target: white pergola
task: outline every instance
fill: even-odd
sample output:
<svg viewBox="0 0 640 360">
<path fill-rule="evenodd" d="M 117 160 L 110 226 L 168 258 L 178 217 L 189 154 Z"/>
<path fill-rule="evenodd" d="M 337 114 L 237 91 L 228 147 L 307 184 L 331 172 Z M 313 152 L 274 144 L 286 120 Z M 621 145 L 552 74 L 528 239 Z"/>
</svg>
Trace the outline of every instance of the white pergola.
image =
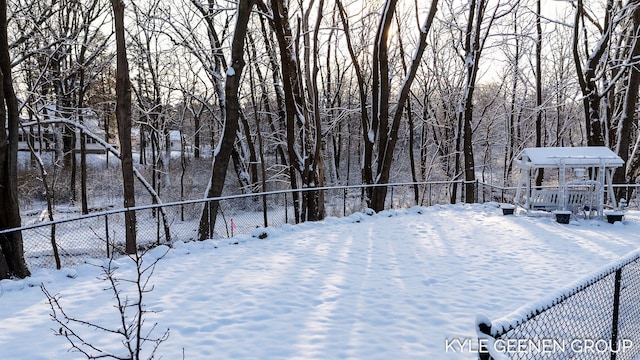
<svg viewBox="0 0 640 360">
<path fill-rule="evenodd" d="M 588 206 L 590 211 L 597 205 L 598 215 L 602 219 L 605 199 L 605 188 L 609 202 L 615 209 L 617 205 L 612 186 L 613 170 L 624 165 L 624 161 L 607 147 L 546 147 L 544 148 L 526 148 L 516 157 L 515 161 L 521 172 L 515 199 L 515 203 L 522 206 L 528 210 L 569 210 L 573 211 L 584 206 Z M 537 169 L 558 169 L 558 185 L 552 189 L 531 187 L 532 176 Z"/>
</svg>

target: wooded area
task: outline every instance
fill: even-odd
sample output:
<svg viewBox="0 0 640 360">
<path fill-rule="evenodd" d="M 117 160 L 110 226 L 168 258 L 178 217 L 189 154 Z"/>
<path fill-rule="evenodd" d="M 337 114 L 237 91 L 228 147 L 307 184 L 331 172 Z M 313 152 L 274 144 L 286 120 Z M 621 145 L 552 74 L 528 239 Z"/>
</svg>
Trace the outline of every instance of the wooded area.
<svg viewBox="0 0 640 360">
<path fill-rule="evenodd" d="M 395 181 L 466 180 L 462 190 L 466 202 L 476 201 L 472 183 L 477 179 L 506 187 L 514 183 L 513 159 L 524 147 L 606 145 L 615 151 L 627 164 L 615 173 L 615 183 L 637 183 L 640 167 L 638 91 L 640 79 L 640 0 L 547 2 L 539 0 L 447 0 L 415 1 L 273 0 L 137 2 L 97 0 L 3 1 L 7 39 L 0 39 L 3 82 L 3 129 L 0 133 L 0 199 L 5 206 L 0 214 L 0 230 L 20 225 L 17 180 L 21 173 L 35 174 L 23 181 L 35 182 L 50 210 L 58 203 L 77 203 L 87 214 L 92 193 L 91 172 L 87 159 L 92 148 L 121 158 L 123 207 L 136 205 L 135 178 L 140 179 L 151 202 L 182 200 L 189 195 L 184 178 L 207 172 L 209 183 L 193 181 L 194 193 L 209 198 L 231 193 L 358 184 L 383 184 Z M 325 214 L 322 190 L 292 195 L 295 222 L 323 219 Z M 20 238 L 1 234 L 0 278 L 28 274 L 20 266 Z M 207 239 L 215 225 L 218 204 L 213 200 L 201 211 L 199 239 Z M 364 195 L 370 208 L 384 209 L 387 187 L 373 187 Z M 18 171 L 18 148 L 29 150 L 30 165 Z M 180 188 L 171 187 L 172 175 L 179 172 Z M 131 245 L 135 247 L 135 220 L 131 220 Z M 544 174 L 540 171 L 535 182 L 543 184 Z"/>
</svg>

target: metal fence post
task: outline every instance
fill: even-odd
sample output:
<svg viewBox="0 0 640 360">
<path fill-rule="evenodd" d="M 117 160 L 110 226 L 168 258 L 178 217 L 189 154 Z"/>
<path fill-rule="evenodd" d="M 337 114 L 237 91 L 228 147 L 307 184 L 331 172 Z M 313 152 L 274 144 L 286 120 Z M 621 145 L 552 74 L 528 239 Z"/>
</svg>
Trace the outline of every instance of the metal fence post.
<svg viewBox="0 0 640 360">
<path fill-rule="evenodd" d="M 284 195 L 283 193 L 284 198 L 285 212 L 285 224 L 288 224 L 288 200 L 286 192 Z"/>
<path fill-rule="evenodd" d="M 263 224 L 265 228 L 268 227 L 268 211 L 267 196 L 265 193 L 262 197 L 263 217 Z"/>
<path fill-rule="evenodd" d="M 622 267 L 615 272 L 615 277 L 614 296 L 613 303 L 612 326 L 611 349 L 611 360 L 615 360 L 618 350 L 617 342 L 618 340 L 618 329 L 619 315 L 620 299 L 621 281 L 621 277 Z"/>
<path fill-rule="evenodd" d="M 393 203 L 394 195 L 394 187 L 392 186 L 388 186 L 391 188 L 391 192 L 390 207 L 392 210 L 394 207 L 394 201 Z"/>
<path fill-rule="evenodd" d="M 105 220 L 105 232 L 106 246 L 107 258 L 111 258 L 111 254 L 109 236 L 109 230 L 108 215 L 105 214 L 104 218 Z"/>
<path fill-rule="evenodd" d="M 347 188 L 343 189 L 343 216 L 346 216 L 346 204 L 347 192 Z"/>
<path fill-rule="evenodd" d="M 486 342 L 481 341 L 483 338 L 486 339 L 491 336 L 491 325 L 484 322 L 480 322 L 477 326 L 478 332 L 485 336 L 483 337 L 478 337 L 478 360 L 490 360 L 492 359 L 490 355 L 489 350 L 486 345 Z"/>
<path fill-rule="evenodd" d="M 155 217 L 156 219 L 156 235 L 157 245 L 159 245 L 161 244 L 160 239 L 160 214 L 157 214 L 157 212 Z M 160 209 L 158 209 L 158 212 L 160 212 Z"/>
</svg>

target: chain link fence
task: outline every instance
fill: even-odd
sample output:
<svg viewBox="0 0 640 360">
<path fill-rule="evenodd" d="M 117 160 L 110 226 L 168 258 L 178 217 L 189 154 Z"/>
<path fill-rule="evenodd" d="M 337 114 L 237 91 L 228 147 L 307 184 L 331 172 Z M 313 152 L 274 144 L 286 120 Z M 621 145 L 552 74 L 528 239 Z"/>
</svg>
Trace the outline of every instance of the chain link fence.
<svg viewBox="0 0 640 360">
<path fill-rule="evenodd" d="M 89 258 L 103 258 L 124 252 L 125 244 L 124 209 L 110 210 L 80 215 L 76 209 L 62 208 L 54 210 L 54 221 L 46 221 L 49 215 L 45 212 L 31 212 L 22 216 L 25 226 L 0 232 L 22 231 L 25 257 L 30 269 L 68 267 L 82 263 Z M 218 214 L 212 238 L 216 240 L 230 238 L 236 235 L 250 233 L 257 228 L 295 223 L 294 209 L 292 201 L 292 190 L 220 197 Z M 128 210 L 135 211 L 137 220 L 136 239 L 139 247 L 147 248 L 162 244 L 169 245 L 177 241 L 188 242 L 198 239 L 199 222 L 205 203 L 212 199 L 200 199 L 188 201 L 135 207 Z M 450 203 L 452 182 L 430 182 L 393 184 L 388 185 L 386 208 L 406 208 L 416 205 L 426 206 Z M 355 212 L 363 211 L 366 207 L 366 186 L 344 186 L 321 189 L 323 193 L 326 216 L 337 217 L 347 216 Z M 161 210 L 166 215 L 169 237 L 165 233 L 165 226 Z M 454 196 L 457 202 L 462 198 L 459 193 Z"/>
<path fill-rule="evenodd" d="M 27 263 L 32 269 L 71 266 L 81 263 L 87 258 L 100 258 L 121 252 L 124 247 L 124 209 L 100 211 L 81 216 L 77 208 L 57 207 L 54 212 L 54 221 L 48 222 L 48 214 L 44 211 L 29 211 L 22 214 L 23 224 L 22 228 L 0 231 L 0 234 L 18 230 L 22 232 Z M 277 226 L 295 222 L 291 190 L 222 197 L 218 199 L 220 204 L 213 239 L 222 239 L 249 233 L 258 227 Z M 130 210 L 137 212 L 137 242 L 142 248 L 177 241 L 189 242 L 197 239 L 199 221 L 205 203 L 211 199 L 200 199 L 188 201 L 135 207 Z M 415 205 L 426 206 L 462 201 L 463 181 L 388 184 L 386 208 L 407 208 Z M 367 185 L 322 188 L 326 216 L 339 217 L 366 209 L 366 191 Z M 476 196 L 477 202 L 510 202 L 517 188 L 496 186 L 475 181 Z M 167 242 L 160 210 L 165 213 L 170 233 Z M 456 194 L 451 194 L 454 183 L 458 185 Z M 56 250 L 61 264 L 56 261 Z"/>
<path fill-rule="evenodd" d="M 628 257 L 605 269 L 599 274 L 573 286 L 547 301 L 532 305 L 529 309 L 524 308 L 495 321 L 479 320 L 477 329 L 479 337 L 479 359 L 583 359 L 587 360 L 602 359 L 634 360 L 640 358 L 640 289 L 640 253 Z"/>
</svg>

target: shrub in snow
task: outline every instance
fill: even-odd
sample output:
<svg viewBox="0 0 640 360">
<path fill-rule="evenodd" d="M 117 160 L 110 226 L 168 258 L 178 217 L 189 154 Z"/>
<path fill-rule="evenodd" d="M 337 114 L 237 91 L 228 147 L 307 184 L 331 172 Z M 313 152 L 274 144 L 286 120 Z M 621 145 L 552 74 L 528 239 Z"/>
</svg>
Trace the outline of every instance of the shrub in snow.
<svg viewBox="0 0 640 360">
<path fill-rule="evenodd" d="M 164 256 L 156 252 L 154 256 L 144 257 L 136 253 L 127 257 L 134 262 L 134 278 L 126 279 L 117 276 L 116 271 L 118 269 L 117 262 L 111 259 L 100 264 L 93 263 L 101 268 L 103 275 L 100 279 L 110 284 L 103 290 L 112 292 L 114 301 L 115 315 L 118 324 L 116 328 L 98 323 L 77 318 L 64 311 L 59 294 L 51 294 L 42 282 L 40 286 L 48 301 L 51 311 L 50 317 L 56 324 L 55 336 L 65 336 L 71 347 L 71 350 L 81 353 L 88 359 L 106 358 L 121 359 L 139 359 L 144 358 L 153 359 L 159 346 L 168 339 L 169 329 L 156 336 L 155 331 L 158 324 L 146 325 L 145 320 L 148 314 L 154 312 L 146 308 L 143 302 L 143 296 L 153 290 L 153 286 L 149 281 L 159 260 Z M 99 331 L 108 340 L 100 345 L 88 342 L 85 338 L 85 333 Z M 112 344 L 121 344 L 123 348 L 117 349 L 108 349 L 104 347 Z M 142 350 L 145 345 L 149 345 L 145 351 Z"/>
<path fill-rule="evenodd" d="M 265 228 L 256 228 L 252 233 L 252 237 L 258 238 L 260 239 L 264 239 L 268 237 L 268 230 Z"/>
</svg>

